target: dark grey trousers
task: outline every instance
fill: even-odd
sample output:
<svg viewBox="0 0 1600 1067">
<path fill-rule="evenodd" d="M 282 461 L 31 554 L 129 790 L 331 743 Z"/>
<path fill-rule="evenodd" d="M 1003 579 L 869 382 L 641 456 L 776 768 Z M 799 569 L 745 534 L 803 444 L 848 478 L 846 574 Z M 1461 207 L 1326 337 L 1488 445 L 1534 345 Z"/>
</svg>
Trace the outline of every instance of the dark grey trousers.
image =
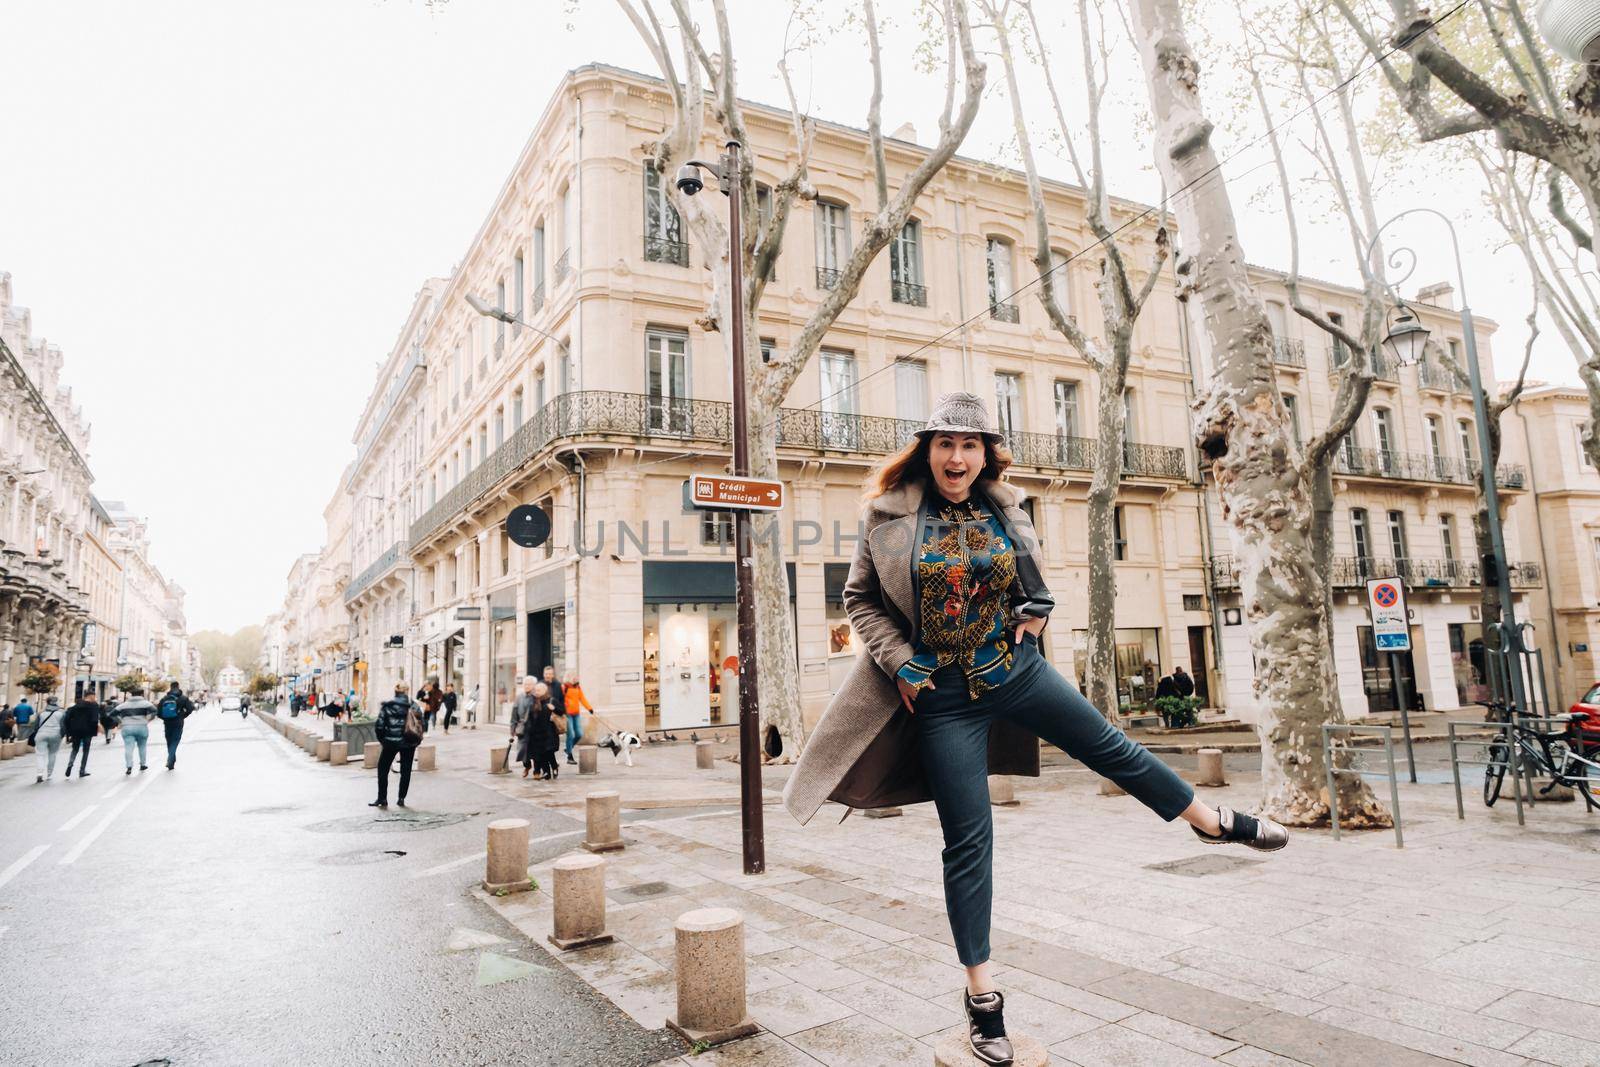
<svg viewBox="0 0 1600 1067">
<path fill-rule="evenodd" d="M 933 674 L 934 689 L 921 691 L 914 703 L 919 755 L 928 778 L 944 836 L 943 873 L 947 912 L 961 964 L 972 967 L 989 959 L 992 898 L 993 832 L 987 778 L 988 735 L 994 716 L 1004 716 L 1113 781 L 1167 821 L 1174 819 L 1194 800 L 1193 788 L 1152 754 L 1115 728 L 1043 658 L 1032 635 L 1024 636 L 1024 648 L 1003 685 L 973 700 L 958 667 L 944 667 Z"/>
</svg>

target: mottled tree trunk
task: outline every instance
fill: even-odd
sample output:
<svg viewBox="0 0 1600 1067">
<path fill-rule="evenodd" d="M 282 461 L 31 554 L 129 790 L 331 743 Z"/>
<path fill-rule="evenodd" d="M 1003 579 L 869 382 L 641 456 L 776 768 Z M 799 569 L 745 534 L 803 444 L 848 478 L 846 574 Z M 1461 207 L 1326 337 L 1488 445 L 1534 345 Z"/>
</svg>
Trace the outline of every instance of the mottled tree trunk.
<svg viewBox="0 0 1600 1067">
<path fill-rule="evenodd" d="M 1118 706 L 1116 683 L 1115 642 L 1116 581 L 1115 574 L 1115 506 L 1122 471 L 1125 416 L 1122 397 L 1126 363 L 1102 370 L 1097 408 L 1098 433 L 1096 461 L 1087 500 L 1087 539 L 1089 570 L 1087 636 L 1087 698 L 1107 718 L 1115 721 Z"/>
<path fill-rule="evenodd" d="M 1185 249 L 1179 272 L 1190 277 L 1215 366 L 1213 384 L 1197 404 L 1196 440 L 1204 462 L 1210 463 L 1240 573 L 1241 593 L 1257 666 L 1254 686 L 1262 738 L 1263 812 L 1292 825 L 1316 825 L 1329 817 L 1324 760 L 1343 756 L 1324 752 L 1320 726 L 1343 721 L 1335 683 L 1324 590 L 1313 559 L 1311 492 L 1275 390 L 1270 326 L 1249 278 L 1225 182 L 1210 140 L 1212 128 L 1199 97 L 1199 66 L 1185 35 L 1180 0 L 1134 0 L 1132 13 L 1157 128 L 1157 160 L 1171 189 L 1184 191 L 1176 200 Z M 1359 775 L 1336 775 L 1341 818 L 1357 825 L 1387 825 L 1390 817 Z"/>
</svg>

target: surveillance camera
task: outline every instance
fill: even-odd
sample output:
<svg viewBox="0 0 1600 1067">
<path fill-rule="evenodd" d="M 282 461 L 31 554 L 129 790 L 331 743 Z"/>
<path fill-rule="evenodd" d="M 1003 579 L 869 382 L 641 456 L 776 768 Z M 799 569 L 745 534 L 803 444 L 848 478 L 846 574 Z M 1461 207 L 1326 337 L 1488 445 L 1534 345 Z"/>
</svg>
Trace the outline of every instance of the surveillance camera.
<svg viewBox="0 0 1600 1067">
<path fill-rule="evenodd" d="M 693 196 L 703 189 L 704 183 L 698 167 L 686 163 L 678 169 L 675 183 L 680 192 L 687 196 Z"/>
</svg>

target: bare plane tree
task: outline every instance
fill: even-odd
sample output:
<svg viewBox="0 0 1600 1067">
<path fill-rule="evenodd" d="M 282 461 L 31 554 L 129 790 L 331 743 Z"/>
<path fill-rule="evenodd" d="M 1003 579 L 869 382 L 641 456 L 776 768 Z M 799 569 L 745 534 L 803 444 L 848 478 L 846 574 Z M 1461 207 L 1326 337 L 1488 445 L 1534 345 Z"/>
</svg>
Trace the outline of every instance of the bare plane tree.
<svg viewBox="0 0 1600 1067">
<path fill-rule="evenodd" d="M 1332 0 L 1376 63 L 1424 144 L 1491 133 L 1501 149 L 1538 163 L 1530 174 L 1544 191 L 1542 206 L 1525 200 L 1527 236 L 1537 236 L 1538 257 L 1529 266 L 1539 273 L 1540 301 L 1573 353 L 1590 398 L 1591 422 L 1582 441 L 1591 463 L 1600 463 L 1600 319 L 1592 291 L 1582 292 L 1595 267 L 1593 230 L 1600 217 L 1600 63 L 1573 68 L 1563 89 L 1557 85 L 1564 66 L 1536 34 L 1526 0 L 1469 0 L 1437 14 L 1412 0 L 1382 0 L 1349 0 Z M 1548 272 L 1556 260 L 1570 260 L 1576 268 L 1565 280 Z M 1568 189 L 1576 192 L 1581 212 L 1574 214 L 1567 202 Z M 1387 17 L 1388 34 L 1376 28 Z"/>
<path fill-rule="evenodd" d="M 945 93 L 936 142 L 892 190 L 881 129 L 882 67 L 873 0 L 862 1 L 873 87 L 868 120 L 877 202 L 831 285 L 804 323 L 789 352 L 746 364 L 747 402 L 752 413 L 749 444 L 753 476 L 778 478 L 777 442 L 781 423 L 775 415 L 835 321 L 856 296 L 868 267 L 904 228 L 916 200 L 959 148 L 977 116 L 988 70 L 974 49 L 966 0 L 927 0 L 922 7 L 945 47 Z M 704 150 L 708 114 L 722 142 L 729 139 L 752 145 L 738 91 L 736 55 L 726 0 L 711 0 L 710 40 L 692 18 L 688 0 L 668 0 L 678 42 L 675 50 L 651 0 L 617 0 L 661 69 L 673 106 L 667 130 L 646 149 L 655 166 L 662 171 Z M 734 299 L 743 300 L 746 354 L 759 352 L 759 306 L 797 201 L 817 198 L 808 173 L 815 128 L 796 101 L 786 58 L 778 67 L 787 90 L 791 130 L 790 171 L 772 189 L 770 210 L 759 210 L 753 183 L 746 182 L 740 204 L 745 293 L 729 293 L 729 240 L 720 202 L 670 193 L 708 261 L 714 288 L 702 326 L 719 331 L 722 311 Z M 794 638 L 777 516 L 758 513 L 752 523 L 756 543 L 757 647 L 760 658 L 760 703 L 766 723 L 779 731 L 786 760 L 798 755 L 805 741 Z"/>
<path fill-rule="evenodd" d="M 1089 563 L 1087 630 L 1087 697 L 1109 719 L 1116 708 L 1114 513 L 1122 473 L 1126 416 L 1124 397 L 1136 322 L 1158 279 L 1169 249 L 1164 209 L 1157 224 L 1146 277 L 1136 283 L 1124 249 L 1144 236 L 1136 231 L 1123 235 L 1114 230 L 1105 178 L 1101 116 L 1109 69 L 1103 26 L 1092 26 L 1087 0 L 1076 2 L 1086 109 L 1087 165 L 1059 94 L 1050 55 L 1032 3 L 1027 0 L 982 0 L 982 7 L 996 34 L 1012 108 L 1014 130 L 1023 164 L 1036 235 L 1035 264 L 1040 282 L 1035 292 L 1053 326 L 1096 372 L 1098 387 L 1095 465 L 1087 498 L 1087 540 Z M 1099 272 L 1097 282 L 1103 341 L 1089 335 L 1062 304 L 1065 262 L 1058 262 L 1017 73 L 1012 32 L 1020 32 L 1025 49 L 1042 71 L 1056 128 L 1086 199 L 1086 222 L 1096 240 Z M 1013 8 L 1021 17 L 1021 30 L 1013 31 Z"/>
<path fill-rule="evenodd" d="M 1271 331 L 1262 302 L 1251 284 L 1229 195 L 1211 139 L 1212 128 L 1199 94 L 1199 65 L 1186 34 L 1181 0 L 1132 0 L 1132 20 L 1155 120 L 1157 163 L 1175 202 L 1183 248 L 1177 267 L 1189 300 L 1200 300 L 1200 319 L 1210 344 L 1215 373 L 1207 391 L 1197 402 L 1196 442 L 1203 461 L 1209 463 L 1240 570 L 1240 588 L 1256 663 L 1255 694 L 1260 706 L 1264 813 L 1289 825 L 1312 825 L 1328 819 L 1324 760 L 1348 767 L 1348 748 L 1324 752 L 1320 726 L 1342 721 L 1328 635 L 1327 605 L 1313 555 L 1311 497 L 1276 387 Z M 1389 824 L 1391 816 L 1357 775 L 1337 774 L 1341 817 L 1369 827 Z"/>
</svg>

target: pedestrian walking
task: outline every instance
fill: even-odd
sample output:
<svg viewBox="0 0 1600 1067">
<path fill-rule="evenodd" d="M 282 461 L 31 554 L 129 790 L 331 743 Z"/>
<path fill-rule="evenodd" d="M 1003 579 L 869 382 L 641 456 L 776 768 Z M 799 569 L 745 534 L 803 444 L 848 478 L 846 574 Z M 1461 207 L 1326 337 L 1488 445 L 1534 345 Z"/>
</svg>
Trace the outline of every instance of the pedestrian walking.
<svg viewBox="0 0 1600 1067">
<path fill-rule="evenodd" d="M 63 718 L 62 733 L 72 744 L 64 777 L 72 777 L 74 764 L 81 751 L 82 755 L 79 770 L 79 778 L 90 776 L 86 766 L 93 739 L 101 728 L 100 717 L 102 709 L 90 693 L 85 696 L 68 708 Z"/>
<path fill-rule="evenodd" d="M 393 697 L 382 704 L 375 723 L 375 733 L 381 747 L 378 765 L 378 797 L 368 805 L 385 810 L 388 806 L 388 781 L 391 768 L 397 756 L 401 760 L 397 801 L 398 807 L 405 808 L 415 751 L 422 739 L 423 729 L 419 709 L 407 695 L 407 687 L 405 681 L 397 681 Z"/>
<path fill-rule="evenodd" d="M 557 678 L 554 667 L 547 665 L 543 671 L 543 683 L 547 688 L 556 715 L 562 716 L 563 723 L 567 723 L 564 686 Z M 567 764 L 574 764 L 573 748 L 577 741 L 573 734 L 571 724 L 564 726 L 566 760 Z"/>
<path fill-rule="evenodd" d="M 443 695 L 437 676 L 430 676 L 429 681 L 417 692 L 417 700 L 423 707 L 423 724 L 424 732 L 430 731 L 434 726 L 439 710 L 443 703 Z"/>
<path fill-rule="evenodd" d="M 513 705 L 509 730 L 510 744 L 523 766 L 523 777 L 528 778 L 533 764 L 533 751 L 528 739 L 529 729 L 537 702 L 536 694 L 537 680 L 530 674 L 522 679 L 522 689 Z"/>
<path fill-rule="evenodd" d="M 62 741 L 62 715 L 59 706 L 51 704 L 42 712 L 30 715 L 30 721 L 34 723 L 27 737 L 28 744 L 36 750 L 39 769 L 35 784 L 41 783 L 52 777 L 55 763 Z"/>
<path fill-rule="evenodd" d="M 466 716 L 466 729 L 477 730 L 477 711 L 480 699 L 481 685 L 474 685 L 473 689 L 464 702 L 464 708 Z"/>
<path fill-rule="evenodd" d="M 334 693 L 328 699 L 323 709 L 323 716 L 335 722 L 340 720 L 344 710 L 339 693 Z"/>
<path fill-rule="evenodd" d="M 567 717 L 567 733 L 576 740 L 569 742 L 569 755 L 573 744 L 582 744 L 584 737 L 590 732 L 588 726 L 593 724 L 594 707 L 588 700 L 582 688 L 577 672 L 574 670 L 567 673 L 562 684 L 565 710 Z M 586 710 L 591 718 L 585 720 L 582 716 Z"/>
<path fill-rule="evenodd" d="M 134 756 L 137 749 L 139 771 L 147 771 L 147 749 L 149 737 L 149 724 L 157 714 L 157 708 L 145 698 L 143 686 L 132 688 L 129 698 L 116 705 L 114 716 L 117 728 L 121 731 L 124 748 L 125 766 L 125 775 L 131 775 L 134 765 Z"/>
<path fill-rule="evenodd" d="M 442 696 L 443 718 L 443 732 L 447 735 L 458 705 L 458 697 L 452 684 L 446 684 Z"/>
<path fill-rule="evenodd" d="M 944 895 L 956 953 L 967 974 L 962 1003 L 971 1050 L 983 1064 L 1010 1065 L 1013 1056 L 989 959 L 993 869 L 993 834 L 988 774 L 1038 775 L 1040 737 L 1112 780 L 1166 821 L 1182 817 L 1206 843 L 1238 842 L 1264 852 L 1285 847 L 1288 832 L 1269 820 L 1210 806 L 1166 765 L 1112 726 L 1044 657 L 1037 643 L 1055 603 L 1041 575 L 1033 523 L 1020 506 L 1024 493 L 1003 478 L 1012 460 L 978 395 L 957 393 L 942 395 L 923 430 L 868 477 L 864 536 L 858 541 L 843 595 L 850 623 L 867 647 L 816 727 L 783 793 L 787 809 L 804 824 L 827 798 L 864 809 L 933 800 L 942 827 Z"/>
<path fill-rule="evenodd" d="M 157 717 L 162 723 L 168 756 L 166 768 L 170 771 L 175 769 L 176 753 L 182 738 L 184 722 L 195 710 L 194 704 L 182 691 L 178 681 L 172 681 L 166 694 L 161 696 L 157 705 Z"/>
<path fill-rule="evenodd" d="M 248 717 L 250 702 L 250 694 L 242 694 L 240 698 L 240 710 L 241 718 L 244 719 Z"/>
<path fill-rule="evenodd" d="M 19 736 L 26 737 L 35 724 L 34 720 L 37 713 L 25 696 L 14 705 L 8 707 L 13 716 L 16 728 Z"/>
<path fill-rule="evenodd" d="M 1193 695 L 1196 687 L 1193 678 L 1186 672 L 1182 666 L 1178 665 L 1174 669 L 1172 677 L 1178 695 L 1185 698 Z"/>
<path fill-rule="evenodd" d="M 0 742 L 11 742 L 16 735 L 17 721 L 14 710 L 8 705 L 0 705 Z"/>
<path fill-rule="evenodd" d="M 1176 697 L 1180 695 L 1178 687 L 1172 674 L 1160 677 L 1156 687 L 1155 696 L 1158 699 L 1165 697 Z"/>
</svg>

